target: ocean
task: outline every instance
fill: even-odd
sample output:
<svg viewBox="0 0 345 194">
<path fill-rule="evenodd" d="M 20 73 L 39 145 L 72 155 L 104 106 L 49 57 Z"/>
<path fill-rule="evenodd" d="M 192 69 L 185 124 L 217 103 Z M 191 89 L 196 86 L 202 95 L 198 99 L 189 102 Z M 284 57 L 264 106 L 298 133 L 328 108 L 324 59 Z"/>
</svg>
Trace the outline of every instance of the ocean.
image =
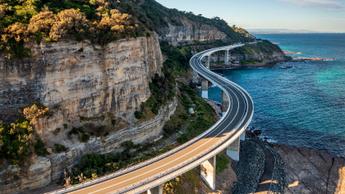
<svg viewBox="0 0 345 194">
<path fill-rule="evenodd" d="M 229 79 L 239 84 L 249 92 L 253 98 L 255 105 L 254 119 L 251 125 L 256 128 L 262 130 L 262 136 L 280 144 L 284 144 L 302 147 L 315 148 L 321 150 L 325 150 L 332 154 L 345 157 L 345 34 L 266 34 L 264 35 L 256 35 L 258 38 L 267 39 L 279 45 L 283 50 L 288 52 L 292 57 L 316 57 L 326 59 L 326 61 L 298 62 L 281 63 L 273 67 L 243 69 L 222 71 L 220 73 Z M 220 89 L 212 87 L 209 92 L 210 98 L 217 101 L 220 101 Z"/>
</svg>

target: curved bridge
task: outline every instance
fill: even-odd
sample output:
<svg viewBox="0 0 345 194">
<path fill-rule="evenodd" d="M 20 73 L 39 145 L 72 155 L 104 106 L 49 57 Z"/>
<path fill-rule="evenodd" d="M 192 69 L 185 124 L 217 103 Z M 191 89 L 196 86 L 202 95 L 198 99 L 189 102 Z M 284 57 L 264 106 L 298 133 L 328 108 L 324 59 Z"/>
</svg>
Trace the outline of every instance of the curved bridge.
<svg viewBox="0 0 345 194">
<path fill-rule="evenodd" d="M 238 159 L 240 137 L 245 131 L 252 119 L 254 106 L 251 98 L 247 92 L 238 85 L 219 75 L 211 71 L 203 65 L 202 60 L 207 58 L 206 66 L 208 66 L 211 54 L 220 51 L 226 51 L 226 59 L 230 50 L 244 45 L 242 43 L 234 45 L 207 50 L 193 56 L 189 62 L 194 71 L 199 74 L 202 78 L 206 79 L 222 89 L 224 98 L 223 99 L 228 105 L 224 111 L 223 116 L 214 126 L 202 134 L 188 142 L 162 155 L 137 165 L 95 180 L 64 189 L 52 193 L 68 193 L 83 194 L 87 193 L 91 194 L 118 193 L 162 193 L 162 185 L 166 182 L 196 167 L 201 166 L 201 176 L 211 189 L 215 189 L 215 171 L 216 155 L 227 149 L 227 153 L 236 160 Z"/>
</svg>

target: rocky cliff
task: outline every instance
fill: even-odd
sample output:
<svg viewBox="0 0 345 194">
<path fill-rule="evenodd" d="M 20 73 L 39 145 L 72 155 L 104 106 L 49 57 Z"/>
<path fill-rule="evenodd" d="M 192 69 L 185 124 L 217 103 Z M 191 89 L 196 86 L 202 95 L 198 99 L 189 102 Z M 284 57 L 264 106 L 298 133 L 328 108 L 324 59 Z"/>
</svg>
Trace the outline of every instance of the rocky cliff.
<svg viewBox="0 0 345 194">
<path fill-rule="evenodd" d="M 164 125 L 175 111 L 177 106 L 177 101 L 173 100 L 171 103 L 167 104 L 161 108 L 157 116 L 145 122 L 138 124 L 134 127 L 130 127 L 117 131 L 111 132 L 105 137 L 91 137 L 89 141 L 82 143 L 71 140 L 60 140 L 70 149 L 65 152 L 51 154 L 45 157 L 36 157 L 31 159 L 33 162 L 24 168 L 16 165 L 3 165 L 0 169 L 0 183 L 1 193 L 15 193 L 44 187 L 58 181 L 60 186 L 64 175 L 64 171 L 69 169 L 78 162 L 83 155 L 94 153 L 102 154 L 120 151 L 122 150 L 121 144 L 125 142 L 132 142 L 135 144 L 141 144 L 153 142 L 162 137 L 163 129 Z M 26 193 L 41 193 L 42 190 L 38 191 L 31 191 Z"/>
<path fill-rule="evenodd" d="M 65 138 L 66 132 L 74 126 L 79 126 L 95 121 L 104 128 L 117 128 L 122 126 L 114 126 L 120 123 L 127 125 L 133 124 L 133 113 L 139 108 L 140 104 L 148 99 L 150 95 L 149 83 L 153 75 L 161 72 L 162 62 L 162 57 L 157 35 L 113 42 L 101 47 L 87 42 L 63 41 L 49 44 L 31 45 L 32 57 L 28 59 L 14 60 L 8 61 L 0 56 L 0 107 L 1 111 L 0 118 L 6 120 L 16 117 L 19 109 L 36 102 L 47 106 L 50 110 L 49 117 L 40 120 L 37 129 L 44 140 L 52 143 L 59 142 Z M 109 126 L 109 121 L 113 121 L 113 126 Z"/>
<path fill-rule="evenodd" d="M 227 43 L 233 42 L 250 41 L 256 38 L 243 29 L 235 27 L 231 27 L 223 20 L 217 17 L 211 19 L 204 17 L 201 15 L 196 15 L 190 12 L 185 12 L 174 9 L 170 9 L 163 6 L 154 0 L 138 0 L 134 1 L 128 0 L 124 0 L 118 5 L 126 12 L 130 13 L 151 30 L 152 30 L 158 33 L 162 41 L 166 41 L 173 45 L 189 44 L 193 44 L 197 42 L 206 42 L 221 41 Z"/>
</svg>

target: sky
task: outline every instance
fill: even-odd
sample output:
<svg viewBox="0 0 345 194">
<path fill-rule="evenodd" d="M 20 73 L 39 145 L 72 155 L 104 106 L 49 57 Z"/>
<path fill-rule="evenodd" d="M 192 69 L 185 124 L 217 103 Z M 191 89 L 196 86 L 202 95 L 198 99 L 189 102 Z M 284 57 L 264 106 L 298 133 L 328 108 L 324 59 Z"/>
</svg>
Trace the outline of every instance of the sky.
<svg viewBox="0 0 345 194">
<path fill-rule="evenodd" d="M 218 16 L 225 20 L 231 25 L 236 25 L 248 29 L 274 29 L 303 30 L 317 32 L 345 32 L 345 0 L 156 0 L 160 3 L 170 8 L 176 8 L 183 11 L 190 11 L 196 14 L 201 14 L 207 17 L 213 17 Z"/>
</svg>

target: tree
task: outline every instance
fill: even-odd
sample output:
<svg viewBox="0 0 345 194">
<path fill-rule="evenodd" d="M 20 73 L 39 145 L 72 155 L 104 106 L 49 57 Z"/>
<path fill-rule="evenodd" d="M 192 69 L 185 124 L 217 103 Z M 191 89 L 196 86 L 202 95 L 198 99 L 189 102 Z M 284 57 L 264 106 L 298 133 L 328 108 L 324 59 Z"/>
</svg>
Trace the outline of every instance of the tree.
<svg viewBox="0 0 345 194">
<path fill-rule="evenodd" d="M 23 0 L 18 2 L 21 2 L 14 6 L 15 10 L 15 13 L 17 17 L 21 18 L 21 21 L 28 21 L 33 15 L 37 14 L 36 8 L 35 4 L 37 0 Z"/>
<path fill-rule="evenodd" d="M 0 4 L 0 18 L 4 17 L 6 13 L 7 7 L 7 5 L 5 4 Z"/>
<path fill-rule="evenodd" d="M 29 32 L 34 34 L 37 33 L 42 33 L 49 34 L 50 30 L 55 22 L 55 16 L 53 12 L 49 11 L 44 11 L 40 12 L 31 18 L 28 26 L 28 30 Z"/>
<path fill-rule="evenodd" d="M 56 21 L 53 25 L 51 30 L 49 36 L 52 40 L 56 41 L 58 40 L 67 34 L 80 34 L 85 33 L 88 26 L 89 21 L 86 18 L 84 14 L 79 11 L 81 10 L 73 9 L 67 9 L 58 13 L 56 17 Z"/>
<path fill-rule="evenodd" d="M 30 121 L 30 124 L 33 125 L 37 124 L 38 118 L 39 118 L 45 115 L 49 110 L 48 108 L 41 106 L 36 105 L 38 104 L 33 104 L 32 106 L 24 108 L 23 110 L 23 114 L 25 118 L 29 121 Z"/>
<path fill-rule="evenodd" d="M 103 16 L 98 25 L 98 28 L 102 30 L 106 30 L 109 29 L 114 32 L 116 33 L 120 33 L 124 32 L 127 27 L 129 29 L 134 27 L 130 25 L 130 17 L 129 15 L 125 13 L 121 13 L 120 11 L 116 9 L 113 9 L 109 11 L 109 13 L 104 16 Z"/>
</svg>

